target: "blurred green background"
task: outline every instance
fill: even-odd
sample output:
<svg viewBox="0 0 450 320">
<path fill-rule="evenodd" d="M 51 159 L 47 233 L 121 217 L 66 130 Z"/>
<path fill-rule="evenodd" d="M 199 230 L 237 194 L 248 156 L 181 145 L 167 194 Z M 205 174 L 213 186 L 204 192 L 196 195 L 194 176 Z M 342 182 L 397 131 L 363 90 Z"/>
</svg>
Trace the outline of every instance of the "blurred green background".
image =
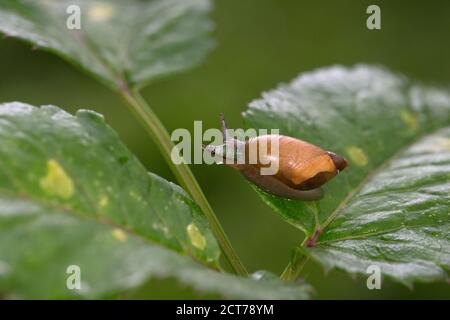
<svg viewBox="0 0 450 320">
<path fill-rule="evenodd" d="M 203 128 L 218 127 L 218 113 L 224 112 L 231 127 L 243 127 L 241 113 L 252 99 L 259 97 L 262 91 L 271 89 L 281 82 L 288 82 L 299 73 L 334 64 L 351 65 L 360 62 L 381 64 L 419 81 L 448 85 L 450 81 L 450 1 L 354 1 L 218 0 L 212 15 L 216 27 L 214 35 L 218 45 L 202 65 L 185 73 L 162 79 L 145 88 L 143 93 L 170 131 L 182 127 L 193 129 L 193 120 L 204 120 Z M 48 53 L 32 50 L 30 46 L 13 39 L 5 39 L 0 42 L 0 102 L 19 100 L 37 105 L 54 104 L 72 112 L 80 108 L 89 108 L 104 114 L 109 124 L 116 129 L 129 148 L 139 157 L 149 170 L 173 181 L 173 176 L 147 135 L 117 96 L 76 68 Z M 192 168 L 241 258 L 250 271 L 265 269 L 280 273 L 287 263 L 292 248 L 302 240 L 302 233 L 284 222 L 262 202 L 246 181 L 229 168 L 203 165 L 197 165 Z M 305 278 L 316 288 L 315 298 L 361 299 L 386 298 L 408 299 L 417 298 L 450 298 L 450 284 L 419 284 L 412 290 L 386 280 L 380 290 L 371 291 L 366 288 L 366 277 L 351 277 L 335 270 L 325 275 L 320 266 L 310 262 L 304 273 Z M 178 298 L 200 297 L 187 288 L 181 287 L 172 279 L 151 282 L 137 294 L 129 297 Z M 382 30 L 368 30 L 366 26 L 366 7 L 374 3 L 381 7 Z"/>
</svg>

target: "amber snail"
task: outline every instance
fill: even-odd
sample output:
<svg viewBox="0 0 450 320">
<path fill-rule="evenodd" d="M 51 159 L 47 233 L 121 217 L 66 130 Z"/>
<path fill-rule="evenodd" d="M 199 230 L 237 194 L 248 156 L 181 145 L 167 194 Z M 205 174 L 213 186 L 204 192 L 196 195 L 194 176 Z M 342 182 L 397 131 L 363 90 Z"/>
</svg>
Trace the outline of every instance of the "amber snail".
<svg viewBox="0 0 450 320">
<path fill-rule="evenodd" d="M 204 145 L 204 149 L 215 155 L 225 159 L 229 157 L 227 150 L 232 145 L 234 149 L 233 157 L 243 152 L 246 156 L 244 163 L 239 163 L 223 161 L 223 163 L 237 170 L 247 179 L 263 190 L 270 194 L 290 199 L 305 200 L 315 200 L 323 197 L 323 191 L 321 186 L 337 175 L 341 171 L 347 167 L 348 163 L 346 159 L 332 152 L 326 151 L 312 144 L 292 137 L 280 135 L 263 135 L 254 137 L 244 141 L 240 141 L 229 134 L 223 114 L 221 114 L 222 133 L 224 137 L 224 144 L 219 146 Z M 277 162 L 278 169 L 274 175 L 261 175 L 261 169 L 268 164 L 267 159 Z M 262 155 L 258 153 L 257 160 L 253 165 L 248 160 L 249 149 L 258 150 L 263 143 L 267 144 Z M 277 142 L 278 151 L 275 157 L 271 149 Z"/>
</svg>

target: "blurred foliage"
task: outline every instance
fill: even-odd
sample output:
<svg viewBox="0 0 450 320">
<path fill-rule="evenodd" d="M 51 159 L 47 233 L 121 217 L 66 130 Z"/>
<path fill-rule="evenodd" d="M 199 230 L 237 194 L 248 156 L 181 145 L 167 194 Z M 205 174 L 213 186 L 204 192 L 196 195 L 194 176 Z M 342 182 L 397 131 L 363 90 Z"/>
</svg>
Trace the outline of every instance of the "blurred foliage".
<svg viewBox="0 0 450 320">
<path fill-rule="evenodd" d="M 215 35 L 217 47 L 202 65 L 194 70 L 161 80 L 145 89 L 144 94 L 170 131 L 181 126 L 192 129 L 194 120 L 203 120 L 205 128 L 218 126 L 218 113 L 224 112 L 231 127 L 242 127 L 241 113 L 249 102 L 263 91 L 274 87 L 280 82 L 286 82 L 301 72 L 333 64 L 351 65 L 358 62 L 379 63 L 419 81 L 448 84 L 450 79 L 450 45 L 448 38 L 450 27 L 448 16 L 450 2 L 445 0 L 425 2 L 421 1 L 376 1 L 381 8 L 382 30 L 368 30 L 365 25 L 367 16 L 365 10 L 373 1 L 336 1 L 218 0 L 212 15 L 216 25 Z M 104 114 L 109 124 L 116 129 L 127 145 L 151 171 L 173 181 L 173 176 L 144 131 L 118 98 L 103 86 L 60 59 L 12 39 L 0 41 L 0 102 L 19 100 L 37 105 L 52 103 L 72 112 L 80 108 L 93 109 Z M 280 272 L 289 259 L 292 247 L 299 243 L 301 235 L 296 229 L 284 222 L 267 207 L 242 177 L 228 168 L 202 165 L 196 165 L 193 169 L 229 235 L 234 246 L 250 270 L 265 269 Z M 448 284 L 417 285 L 413 291 L 389 281 L 384 282 L 382 290 L 374 291 L 367 290 L 364 276 L 353 279 L 342 273 L 334 271 L 325 276 L 320 266 L 310 263 L 304 272 L 306 278 L 316 289 L 318 298 L 449 298 L 450 288 Z M 150 282 L 141 292 L 144 297 L 180 298 L 195 297 L 194 292 L 178 286 L 172 279 Z"/>
</svg>

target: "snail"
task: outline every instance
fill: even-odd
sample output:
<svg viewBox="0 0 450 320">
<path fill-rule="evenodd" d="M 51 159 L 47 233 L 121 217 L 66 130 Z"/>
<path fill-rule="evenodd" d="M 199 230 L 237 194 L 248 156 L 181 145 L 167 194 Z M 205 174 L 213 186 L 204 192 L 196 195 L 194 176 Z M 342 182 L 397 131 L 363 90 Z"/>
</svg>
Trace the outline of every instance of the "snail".
<svg viewBox="0 0 450 320">
<path fill-rule="evenodd" d="M 237 170 L 248 180 L 267 193 L 289 199 L 304 200 L 316 200 L 323 197 L 323 191 L 321 187 L 349 165 L 346 159 L 332 152 L 324 150 L 312 144 L 289 136 L 269 134 L 253 137 L 245 141 L 239 140 L 230 135 L 223 114 L 221 114 L 221 122 L 224 144 L 218 146 L 208 145 L 202 147 L 213 155 L 222 159 L 222 163 Z M 272 174 L 262 174 L 263 169 L 275 163 L 278 170 Z M 249 155 L 253 151 L 258 150 L 256 160 L 252 162 Z M 243 162 L 236 161 L 238 156 L 242 156 Z"/>
</svg>

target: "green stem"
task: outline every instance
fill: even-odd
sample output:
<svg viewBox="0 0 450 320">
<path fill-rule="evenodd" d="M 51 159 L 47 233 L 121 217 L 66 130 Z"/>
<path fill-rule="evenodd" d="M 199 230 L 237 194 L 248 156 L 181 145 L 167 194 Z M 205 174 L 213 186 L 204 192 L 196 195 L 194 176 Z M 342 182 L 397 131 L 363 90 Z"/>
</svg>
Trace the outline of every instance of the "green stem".
<svg viewBox="0 0 450 320">
<path fill-rule="evenodd" d="M 308 256 L 301 252 L 301 250 L 297 249 L 296 250 L 294 255 L 291 259 L 289 263 L 286 267 L 285 269 L 280 276 L 281 279 L 285 281 L 295 281 L 299 276 L 303 268 L 309 260 L 309 256 Z M 303 241 L 300 246 L 305 246 L 309 238 L 308 234 Z"/>
<path fill-rule="evenodd" d="M 148 133 L 151 135 L 177 179 L 183 188 L 188 191 L 204 213 L 210 224 L 212 231 L 220 246 L 223 254 L 235 273 L 244 276 L 249 275 L 233 248 L 218 219 L 202 191 L 191 170 L 186 164 L 175 165 L 171 158 L 171 153 L 174 146 L 167 131 L 156 115 L 138 91 L 124 89 L 119 92 L 125 100 L 127 104 L 143 124 Z"/>
<path fill-rule="evenodd" d="M 304 254 L 301 258 L 298 258 L 290 262 L 281 275 L 280 278 L 285 281 L 295 281 L 299 276 L 303 268 L 310 258 Z"/>
</svg>

